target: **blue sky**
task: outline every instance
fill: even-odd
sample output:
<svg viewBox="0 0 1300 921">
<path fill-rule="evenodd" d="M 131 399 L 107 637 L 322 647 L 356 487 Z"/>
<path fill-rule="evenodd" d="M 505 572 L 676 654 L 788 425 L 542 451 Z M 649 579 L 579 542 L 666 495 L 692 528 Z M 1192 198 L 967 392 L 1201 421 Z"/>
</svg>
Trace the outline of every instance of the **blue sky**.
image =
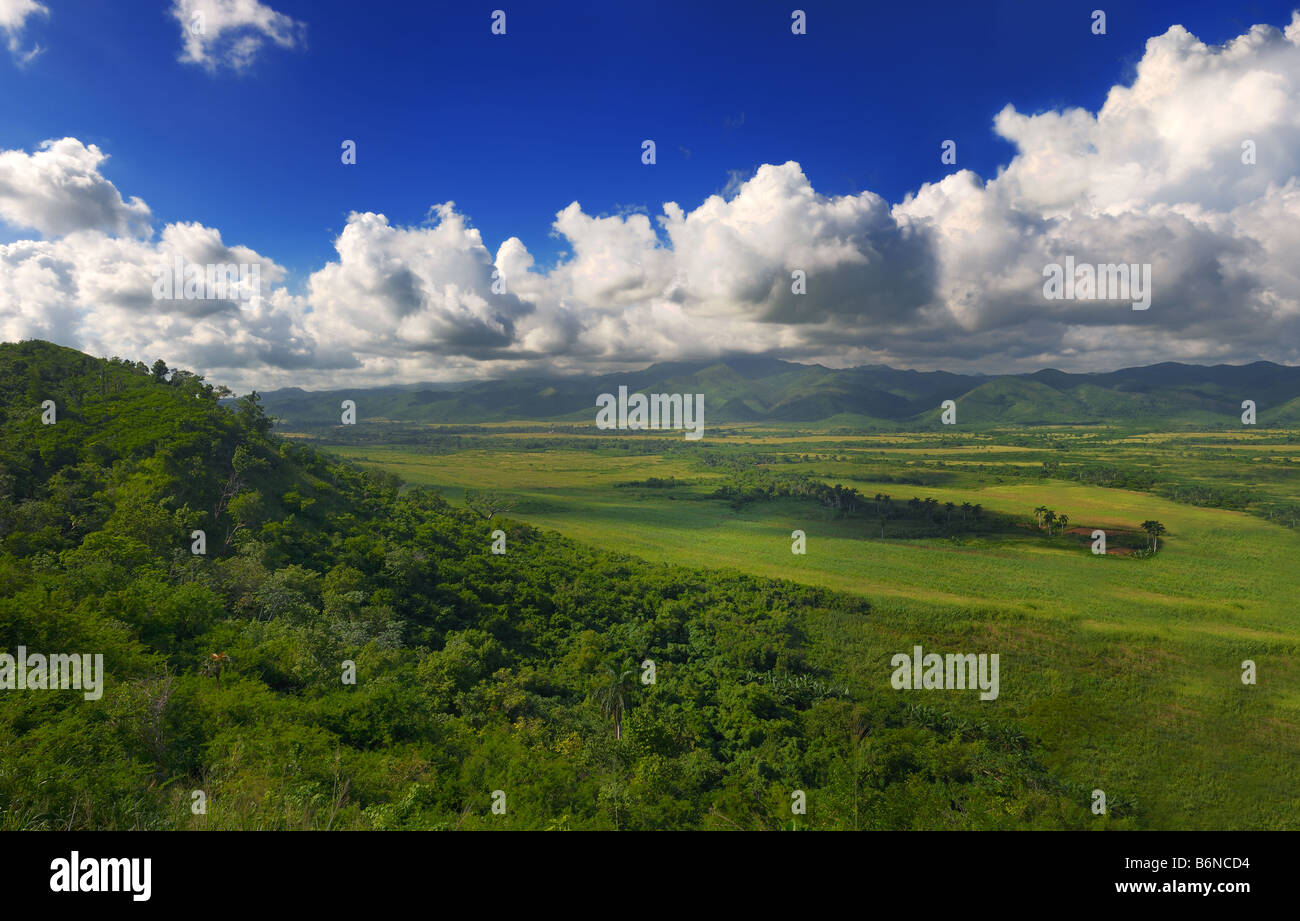
<svg viewBox="0 0 1300 921">
<path fill-rule="evenodd" d="M 1108 8 L 1104 36 L 1090 28 L 1099 1 L 806 5 L 807 35 L 791 34 L 791 3 L 455 3 L 318 0 L 0 0 L 0 338 L 45 337 L 94 352 L 167 353 L 204 370 L 274 382 L 482 377 L 526 371 L 572 373 L 739 352 L 834 364 L 877 363 L 960 370 L 1104 369 L 1152 361 L 1297 361 L 1300 282 L 1285 269 L 1300 148 L 1300 27 L 1291 2 L 1127 3 Z M 209 310 L 151 299 L 139 280 L 177 254 L 212 259 L 217 243 L 267 265 L 263 299 Z M 1062 257 L 1156 265 L 1153 310 L 1140 314 L 1043 301 L 1042 268 Z M 217 19 L 239 6 L 247 21 L 215 34 L 205 60 L 186 59 L 183 17 L 198 9 Z M 782 288 L 807 266 L 810 297 L 793 302 Z M 487 291 L 492 271 L 511 275 L 508 297 Z M 1244 170 L 1238 147 L 1259 142 L 1259 160 Z M 340 163 L 343 140 L 357 142 L 357 165 Z M 657 142 L 657 164 L 641 164 L 642 140 Z M 943 140 L 957 142 L 957 164 L 940 163 Z M 506 12 L 506 35 L 490 32 L 496 5 Z M 125 229 L 147 204 L 147 233 Z M 682 206 L 681 220 L 661 220 L 666 201 Z M 244 41 L 244 66 L 231 65 L 234 41 Z M 430 220 L 430 208 L 448 201 L 456 208 Z M 76 139 L 42 154 L 43 141 Z M 1101 109 L 1114 88 L 1124 103 Z"/>
<path fill-rule="evenodd" d="M 1015 150 L 991 131 L 992 116 L 1008 102 L 1024 113 L 1080 105 L 1096 110 L 1112 84 L 1130 77 L 1146 40 L 1177 20 L 1208 43 L 1234 36 L 1254 22 L 1285 22 L 1294 3 L 1136 3 L 1110 9 L 1105 37 L 1090 34 L 1089 17 L 1097 2 L 944 3 L 938 15 L 930 4 L 807 4 L 808 34 L 790 34 L 791 3 L 506 3 L 507 35 L 490 35 L 491 4 L 330 0 L 279 0 L 274 8 L 307 24 L 305 49 L 264 48 L 245 72 L 209 71 L 178 61 L 178 27 L 161 0 L 63 3 L 49 0 L 53 15 L 26 30 L 45 50 L 28 68 L 0 65 L 0 147 L 30 149 L 46 138 L 74 136 L 110 154 L 104 173 L 125 194 L 143 197 L 158 221 L 195 220 L 221 228 L 224 237 L 269 254 L 300 277 L 333 256 L 333 242 L 350 211 L 379 211 L 398 224 L 419 223 L 433 204 L 453 200 L 492 247 L 517 234 L 545 264 L 565 245 L 550 234 L 555 212 L 576 199 L 593 215 L 635 206 L 655 215 L 665 200 L 691 207 L 761 164 L 797 160 L 823 195 L 873 190 L 891 202 L 952 170 L 939 162 L 939 144 L 950 137 L 958 142 L 958 165 L 990 178 Z M 640 143 L 650 137 L 659 145 L 655 169 L 640 164 Z M 342 139 L 359 143 L 356 167 L 339 162 Z"/>
</svg>

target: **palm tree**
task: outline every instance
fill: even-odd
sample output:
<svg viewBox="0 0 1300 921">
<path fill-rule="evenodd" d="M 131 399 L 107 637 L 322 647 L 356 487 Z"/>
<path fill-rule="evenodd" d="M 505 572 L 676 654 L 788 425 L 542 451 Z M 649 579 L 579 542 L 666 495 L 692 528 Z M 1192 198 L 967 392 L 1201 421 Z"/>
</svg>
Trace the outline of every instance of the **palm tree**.
<svg viewBox="0 0 1300 921">
<path fill-rule="evenodd" d="M 621 739 L 621 719 L 627 708 L 629 693 L 629 679 L 635 674 L 635 670 L 628 670 L 621 673 L 606 665 L 607 674 L 603 679 L 594 696 L 604 715 L 614 721 L 616 730 L 616 739 Z"/>
<path fill-rule="evenodd" d="M 972 508 L 975 519 L 978 520 L 980 519 L 983 513 L 982 504 L 975 504 Z"/>
<path fill-rule="evenodd" d="M 953 511 L 956 507 L 955 503 L 949 501 L 944 503 L 944 506 L 946 514 L 946 523 L 950 523 Z"/>
<path fill-rule="evenodd" d="M 1056 515 L 1053 510 L 1048 509 L 1044 514 L 1043 521 L 1049 537 L 1052 533 L 1052 526 L 1056 519 Z"/>
<path fill-rule="evenodd" d="M 1034 517 L 1040 529 L 1043 527 L 1043 522 L 1046 512 L 1048 511 L 1046 506 L 1040 505 L 1034 509 Z"/>
<path fill-rule="evenodd" d="M 968 520 L 973 506 L 968 501 L 962 503 L 961 508 L 963 517 L 963 521 Z"/>
<path fill-rule="evenodd" d="M 1069 515 L 1062 513 L 1057 516 L 1057 522 L 1059 526 L 1061 535 L 1064 535 L 1069 519 Z"/>
<path fill-rule="evenodd" d="M 1153 520 L 1148 520 L 1143 522 L 1141 526 L 1143 531 L 1147 533 L 1151 541 L 1150 547 L 1154 553 L 1158 548 L 1158 536 L 1166 532 L 1165 526 L 1160 522 Z"/>
</svg>

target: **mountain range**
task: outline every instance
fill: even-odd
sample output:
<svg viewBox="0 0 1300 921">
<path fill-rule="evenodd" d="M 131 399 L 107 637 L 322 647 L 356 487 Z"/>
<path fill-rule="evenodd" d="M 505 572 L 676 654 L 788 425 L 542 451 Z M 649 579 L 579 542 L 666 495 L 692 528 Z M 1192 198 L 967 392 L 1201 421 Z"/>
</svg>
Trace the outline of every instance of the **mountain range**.
<svg viewBox="0 0 1300 921">
<path fill-rule="evenodd" d="M 937 427 L 943 400 L 955 400 L 959 425 L 1186 425 L 1218 427 L 1241 424 L 1242 402 L 1254 400 L 1259 425 L 1285 426 L 1300 424 L 1300 368 L 1261 361 L 1246 365 L 1197 366 L 1170 362 L 1101 373 L 1068 373 L 1050 368 L 1026 374 L 988 375 L 896 369 L 881 365 L 836 369 L 759 357 L 744 357 L 716 361 L 658 363 L 638 371 L 578 377 L 520 378 L 458 384 L 418 384 L 317 391 L 287 388 L 261 394 L 268 412 L 286 426 L 338 425 L 342 400 L 354 400 L 359 419 L 430 423 L 471 423 L 521 421 L 592 422 L 597 396 L 627 386 L 629 393 L 703 393 L 707 424 L 748 422 L 787 423 L 813 422 L 870 428 Z"/>
</svg>

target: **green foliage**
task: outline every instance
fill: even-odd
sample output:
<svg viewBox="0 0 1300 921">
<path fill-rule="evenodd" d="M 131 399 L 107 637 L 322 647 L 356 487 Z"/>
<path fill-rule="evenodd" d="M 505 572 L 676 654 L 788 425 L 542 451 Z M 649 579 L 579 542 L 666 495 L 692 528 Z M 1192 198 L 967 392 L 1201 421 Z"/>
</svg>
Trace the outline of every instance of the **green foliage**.
<svg viewBox="0 0 1300 921">
<path fill-rule="evenodd" d="M 195 374 L 115 360 L 97 361 L 45 343 L 0 346 L 3 441 L 0 450 L 0 650 L 103 653 L 107 677 L 100 702 L 70 691 L 0 694 L 0 828 L 781 828 L 790 824 L 790 790 L 805 789 L 812 805 L 799 828 L 920 828 L 1124 827 L 1140 824 L 1140 812 L 1094 818 L 1083 796 L 1045 769 L 1034 744 L 1014 726 L 965 725 L 941 713 L 908 711 L 897 695 L 867 690 L 823 667 L 811 624 L 869 618 L 870 606 L 854 596 L 751 576 L 665 566 L 594 549 L 449 504 L 440 495 L 336 462 L 312 449 L 278 439 L 256 393 L 228 404 Z M 644 686 L 627 664 L 655 660 L 658 680 Z M 41 426 L 38 406 L 46 398 L 60 406 L 57 425 Z M 489 528 L 507 529 L 509 553 L 491 554 Z M 207 555 L 190 554 L 191 530 L 207 531 Z M 491 813 L 491 790 L 507 791 L 507 814 Z M 194 790 L 207 793 L 206 814 L 190 810 Z"/>
</svg>

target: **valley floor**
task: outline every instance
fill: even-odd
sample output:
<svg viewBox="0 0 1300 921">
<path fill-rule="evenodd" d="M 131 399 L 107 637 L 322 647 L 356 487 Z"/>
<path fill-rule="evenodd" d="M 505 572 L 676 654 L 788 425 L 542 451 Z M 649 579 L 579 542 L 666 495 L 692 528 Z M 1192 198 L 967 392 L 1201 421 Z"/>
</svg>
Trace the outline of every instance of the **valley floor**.
<svg viewBox="0 0 1300 921">
<path fill-rule="evenodd" d="M 833 682 L 888 690 L 891 657 L 921 644 L 927 652 L 999 653 L 1002 691 L 995 702 L 959 692 L 898 691 L 976 718 L 995 712 L 1038 733 L 1052 769 L 1078 783 L 1136 799 L 1152 828 L 1298 828 L 1300 821 L 1300 617 L 1294 604 L 1300 582 L 1300 532 L 1261 517 L 1257 506 L 1295 503 L 1300 446 L 1293 436 L 1126 435 L 1093 431 L 992 433 L 963 440 L 930 436 L 860 436 L 744 430 L 701 444 L 656 450 L 622 441 L 492 435 L 463 439 L 459 449 L 366 443 L 325 444 L 344 458 L 390 470 L 411 484 L 436 487 L 455 502 L 469 489 L 492 489 L 513 497 L 508 516 L 611 550 L 674 565 L 738 570 L 863 595 L 874 605 L 871 616 L 818 621 L 817 651 Z M 917 495 L 1031 519 L 1032 510 L 1043 505 L 1069 514 L 1072 529 L 1132 530 L 1152 518 L 1168 528 L 1156 556 L 1093 555 L 1086 540 L 1037 533 L 911 538 L 882 538 L 874 515 L 846 515 L 805 499 L 780 498 L 735 506 L 712 495 L 737 464 L 853 487 L 868 499 L 881 492 L 898 505 Z M 1156 481 L 1167 494 L 1252 496 L 1246 511 L 1189 504 L 1144 491 L 1079 482 L 1080 470 L 1097 464 Z M 806 533 L 806 554 L 791 553 L 794 530 Z M 1246 660 L 1256 664 L 1257 684 L 1241 681 Z M 646 487 L 652 477 L 675 485 Z M 719 450 L 732 466 L 716 464 Z"/>
</svg>

